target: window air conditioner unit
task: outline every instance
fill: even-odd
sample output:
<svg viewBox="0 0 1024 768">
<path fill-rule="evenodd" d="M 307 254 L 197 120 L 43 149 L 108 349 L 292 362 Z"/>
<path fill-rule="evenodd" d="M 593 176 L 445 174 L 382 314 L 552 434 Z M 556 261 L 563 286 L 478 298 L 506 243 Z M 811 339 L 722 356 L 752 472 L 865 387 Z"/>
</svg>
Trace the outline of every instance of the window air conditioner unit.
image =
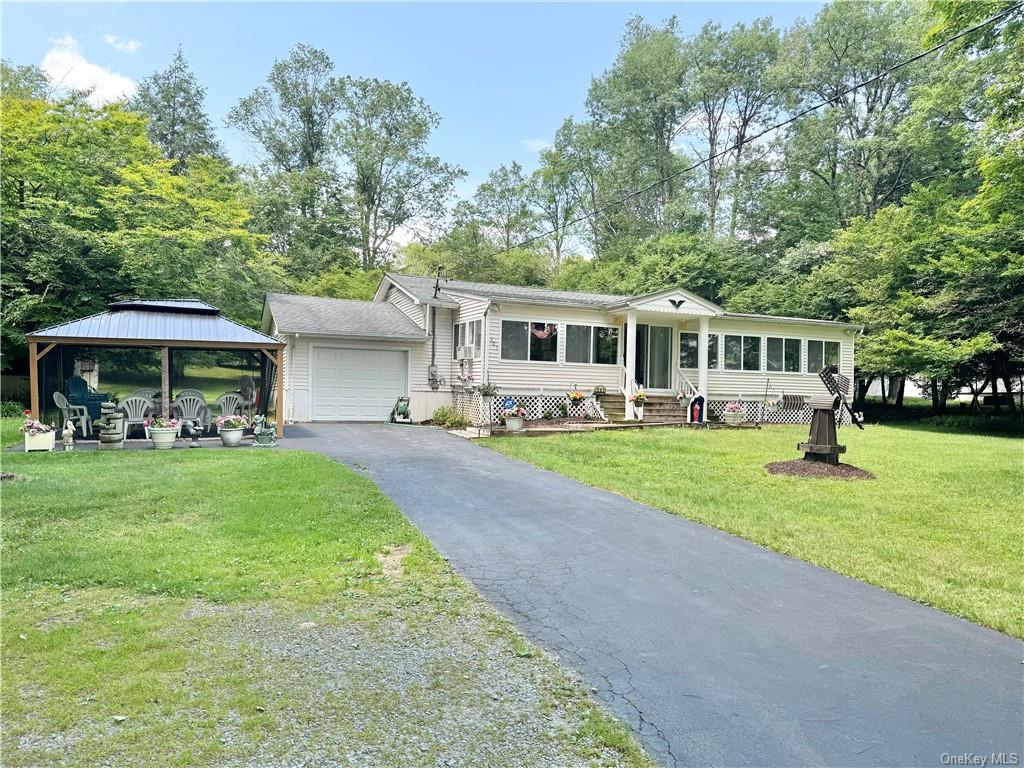
<svg viewBox="0 0 1024 768">
<path fill-rule="evenodd" d="M 474 358 L 474 351 L 472 346 L 468 345 L 460 345 L 457 350 L 457 355 L 460 360 L 470 360 Z"/>
</svg>

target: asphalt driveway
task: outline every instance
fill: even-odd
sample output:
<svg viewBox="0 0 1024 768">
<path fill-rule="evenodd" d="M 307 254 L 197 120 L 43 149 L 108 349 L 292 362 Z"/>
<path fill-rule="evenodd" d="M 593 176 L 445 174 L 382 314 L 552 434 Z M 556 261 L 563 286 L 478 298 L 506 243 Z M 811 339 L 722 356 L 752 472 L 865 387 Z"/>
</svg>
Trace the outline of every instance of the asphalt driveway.
<svg viewBox="0 0 1024 768">
<path fill-rule="evenodd" d="M 528 636 L 580 672 L 615 713 L 632 725 L 650 752 L 666 765 L 771 766 L 939 766 L 964 755 L 983 756 L 991 767 L 993 753 L 1022 753 L 1022 642 L 820 568 L 769 551 L 748 542 L 523 463 L 428 427 L 322 424 L 289 426 L 284 446 L 319 451 L 366 473 L 478 589 Z"/>
</svg>

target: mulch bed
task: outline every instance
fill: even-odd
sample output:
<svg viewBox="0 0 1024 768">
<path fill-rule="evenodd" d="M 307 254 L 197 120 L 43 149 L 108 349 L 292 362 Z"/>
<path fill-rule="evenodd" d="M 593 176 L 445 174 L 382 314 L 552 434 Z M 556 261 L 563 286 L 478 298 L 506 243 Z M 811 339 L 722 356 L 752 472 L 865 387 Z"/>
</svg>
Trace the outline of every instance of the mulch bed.
<svg viewBox="0 0 1024 768">
<path fill-rule="evenodd" d="M 821 462 L 807 461 L 800 459 L 770 463 L 764 466 L 770 474 L 774 474 L 807 477 L 823 477 L 853 480 L 860 480 L 875 479 L 873 473 L 848 464 L 831 465 Z"/>
</svg>

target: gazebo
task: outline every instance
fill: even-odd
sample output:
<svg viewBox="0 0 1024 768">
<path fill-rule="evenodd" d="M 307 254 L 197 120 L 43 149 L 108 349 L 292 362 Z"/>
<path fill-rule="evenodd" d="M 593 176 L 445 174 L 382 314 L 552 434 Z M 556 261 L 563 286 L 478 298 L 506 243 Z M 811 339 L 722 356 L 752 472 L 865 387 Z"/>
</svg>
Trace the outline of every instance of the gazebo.
<svg viewBox="0 0 1024 768">
<path fill-rule="evenodd" d="M 277 435 L 284 437 L 284 342 L 223 317 L 217 307 L 196 299 L 132 300 L 109 303 L 107 311 L 28 333 L 30 406 L 34 418 L 41 418 L 39 366 L 44 357 L 60 345 L 92 347 L 155 348 L 160 350 L 162 403 L 170 403 L 172 353 L 176 349 L 219 351 L 228 350 L 257 352 L 261 354 L 261 384 L 276 378 Z M 269 387 L 265 388 L 264 407 L 269 399 Z"/>
</svg>

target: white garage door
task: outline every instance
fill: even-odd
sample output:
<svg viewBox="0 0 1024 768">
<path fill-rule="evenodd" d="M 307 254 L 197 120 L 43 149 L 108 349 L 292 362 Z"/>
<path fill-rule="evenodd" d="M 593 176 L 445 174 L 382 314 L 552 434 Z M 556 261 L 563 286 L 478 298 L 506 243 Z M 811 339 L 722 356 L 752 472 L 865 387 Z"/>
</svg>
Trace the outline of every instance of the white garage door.
<svg viewBox="0 0 1024 768">
<path fill-rule="evenodd" d="M 407 353 L 403 351 L 380 350 L 314 346 L 312 352 L 312 420 L 317 421 L 382 421 L 387 418 L 398 397 L 407 395 Z"/>
</svg>

